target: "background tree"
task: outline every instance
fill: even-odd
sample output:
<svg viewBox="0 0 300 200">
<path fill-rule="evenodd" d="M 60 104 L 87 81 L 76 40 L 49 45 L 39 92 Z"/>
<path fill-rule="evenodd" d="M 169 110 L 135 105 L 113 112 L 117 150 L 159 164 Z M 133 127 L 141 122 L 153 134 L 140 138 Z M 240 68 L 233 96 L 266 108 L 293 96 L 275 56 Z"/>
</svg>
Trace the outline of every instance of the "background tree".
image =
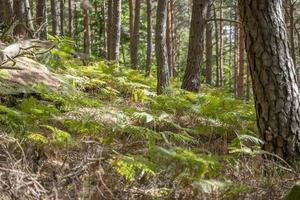
<svg viewBox="0 0 300 200">
<path fill-rule="evenodd" d="M 151 72 L 152 58 L 152 24 L 152 0 L 147 0 L 147 52 L 146 69 L 146 77 L 149 77 Z"/>
<path fill-rule="evenodd" d="M 203 39 L 206 21 L 208 2 L 207 0 L 193 0 L 193 6 L 191 23 L 190 34 L 189 49 L 188 54 L 187 65 L 185 73 L 183 79 L 182 88 L 194 92 L 199 92 L 201 83 L 200 82 L 200 66 L 202 61 L 203 55 Z"/>
<path fill-rule="evenodd" d="M 133 25 L 130 25 L 134 27 L 133 28 L 132 32 L 130 45 L 131 59 L 131 66 L 135 69 L 139 68 L 138 67 L 139 62 L 138 61 L 139 57 L 138 55 L 139 47 L 140 33 L 139 35 L 140 29 L 140 14 L 141 4 L 141 0 L 135 0 L 134 13 Z"/>
<path fill-rule="evenodd" d="M 156 18 L 157 16 L 156 29 L 156 38 L 155 36 L 156 43 L 155 41 L 156 47 L 157 71 L 157 77 L 158 81 L 157 86 L 157 93 L 159 94 L 163 94 L 170 83 L 169 80 L 169 73 L 167 49 L 166 40 L 166 34 L 167 14 L 168 0 L 158 0 L 157 5 L 157 11 Z"/>
<path fill-rule="evenodd" d="M 47 39 L 47 26 L 48 28 L 47 19 L 47 13 L 46 0 L 37 0 L 36 9 L 36 23 L 39 30 L 39 35 L 38 33 L 40 39 Z"/>
</svg>

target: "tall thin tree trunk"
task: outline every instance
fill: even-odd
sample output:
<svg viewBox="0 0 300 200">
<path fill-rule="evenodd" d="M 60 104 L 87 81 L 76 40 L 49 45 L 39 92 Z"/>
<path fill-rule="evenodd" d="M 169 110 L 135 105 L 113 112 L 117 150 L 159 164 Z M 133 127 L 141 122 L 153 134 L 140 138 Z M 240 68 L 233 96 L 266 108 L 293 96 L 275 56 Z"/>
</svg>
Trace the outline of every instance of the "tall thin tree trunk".
<svg viewBox="0 0 300 200">
<path fill-rule="evenodd" d="M 244 55 L 245 49 L 245 39 L 244 32 L 241 26 L 239 26 L 238 35 L 238 53 L 239 51 L 238 57 L 238 61 L 237 78 L 237 90 L 236 95 L 237 93 L 237 98 L 238 98 L 242 99 L 244 96 L 244 76 L 245 66 L 244 68 L 245 60 L 244 62 L 245 53 Z"/>
<path fill-rule="evenodd" d="M 46 40 L 47 38 L 47 19 L 47 15 L 46 0 L 37 0 L 36 13 L 36 23 L 39 28 L 42 27 L 38 35 L 40 39 L 42 39 Z"/>
<path fill-rule="evenodd" d="M 157 10 L 156 35 L 156 48 L 157 70 L 157 76 L 158 80 L 157 87 L 157 93 L 159 94 L 163 94 L 170 83 L 169 78 L 169 72 L 167 56 L 166 34 L 167 14 L 168 0 L 158 0 L 157 6 Z"/>
<path fill-rule="evenodd" d="M 117 64 L 119 60 L 120 42 L 121 36 L 121 0 L 114 0 L 113 3 L 113 15 L 112 22 L 111 27 L 112 25 L 111 43 L 111 60 L 115 61 Z"/>
<path fill-rule="evenodd" d="M 220 78 L 219 82 L 220 80 L 219 86 L 221 86 L 222 87 L 224 83 L 223 76 L 223 67 L 224 59 L 223 52 L 224 46 L 223 29 L 223 22 L 224 21 L 220 20 L 220 27 L 219 31 L 220 31 L 219 35 L 220 39 L 219 40 L 220 44 L 218 45 L 220 45 L 219 52 L 220 50 L 219 55 L 219 74 Z M 220 0 L 220 19 L 223 19 L 223 0 Z"/>
<path fill-rule="evenodd" d="M 141 0 L 135 0 L 134 18 L 133 32 L 132 33 L 130 45 L 131 62 L 131 66 L 135 69 L 137 69 L 139 64 L 138 61 L 139 40 L 140 38 L 139 30 L 140 28 L 140 16 Z"/>
<path fill-rule="evenodd" d="M 0 0 L 0 8 L 3 8 L 1 9 L 0 10 L 0 24 L 2 25 L 5 21 L 5 17 L 4 8 L 5 10 L 4 4 L 4 0 Z"/>
<path fill-rule="evenodd" d="M 90 21 L 90 13 L 89 8 L 90 10 L 90 4 L 89 0 L 84 0 L 83 3 L 83 7 L 84 25 L 84 51 L 87 55 L 91 55 L 91 38 Z"/>
<path fill-rule="evenodd" d="M 261 134 L 265 142 L 263 148 L 268 151 L 277 154 L 285 159 L 299 157 L 300 153 L 300 99 L 295 70 L 293 61 L 288 46 L 288 36 L 286 26 L 283 17 L 281 0 L 266 1 L 256 0 L 240 0 L 239 6 L 246 37 L 246 47 L 252 80 L 258 127 Z"/>
<path fill-rule="evenodd" d="M 129 22 L 130 40 L 134 39 L 133 38 L 133 33 L 135 21 L 135 0 L 129 0 Z"/>
<path fill-rule="evenodd" d="M 3 0 L 3 4 L 4 8 L 3 6 L 4 10 L 3 8 L 4 14 L 4 22 L 7 26 L 8 25 L 12 22 L 14 14 L 13 4 L 13 0 Z"/>
<path fill-rule="evenodd" d="M 182 89 L 184 89 L 193 92 L 199 92 L 201 83 L 200 80 L 200 67 L 202 60 L 203 56 L 203 42 L 204 30 L 206 25 L 206 21 L 208 1 L 206 0 L 193 0 L 193 4 L 191 24 L 190 33 L 189 46 L 186 70 L 184 76 L 182 85 Z"/>
<path fill-rule="evenodd" d="M 29 2 L 29 0 L 24 0 L 25 8 L 26 22 L 26 26 L 32 31 L 34 31 L 33 19 L 32 18 L 31 6 Z"/>
<path fill-rule="evenodd" d="M 206 25 L 206 61 L 206 83 L 210 85 L 212 85 L 212 56 L 213 52 L 212 47 L 213 49 L 212 38 L 212 30 L 213 28 L 211 22 L 208 22 Z M 207 14 L 206 18 L 209 19 L 211 18 L 211 6 L 209 6 L 207 10 Z M 209 0 L 209 5 L 211 4 L 211 0 Z"/>
<path fill-rule="evenodd" d="M 107 57 L 108 60 L 112 60 L 112 31 L 113 15 L 113 0 L 108 0 L 108 4 L 107 13 L 108 11 L 107 18 L 107 42 L 108 46 Z"/>
<path fill-rule="evenodd" d="M 28 37 L 28 33 L 24 25 L 26 24 L 26 18 L 27 20 L 25 9 L 25 5 L 23 0 L 15 0 L 13 4 L 14 8 L 14 12 L 17 20 L 19 21 L 19 23 L 15 28 L 15 35 L 16 35 L 21 38 L 26 38 Z"/>
<path fill-rule="evenodd" d="M 68 23 L 69 21 L 68 26 L 69 37 L 71 37 L 72 39 L 73 35 L 73 17 L 72 4 L 72 0 L 68 0 Z"/>
<path fill-rule="evenodd" d="M 52 23 L 51 21 L 52 29 L 52 34 L 54 35 L 58 35 L 59 33 L 58 23 L 57 8 L 57 3 L 56 5 L 57 1 L 55 0 L 51 0 L 51 15 Z"/>
<path fill-rule="evenodd" d="M 221 86 L 220 83 L 220 54 L 219 47 L 220 41 L 219 32 L 218 21 L 215 21 L 215 43 L 216 41 L 215 49 L 216 57 L 215 55 L 216 65 L 216 87 L 220 87 Z M 214 18 L 218 18 L 216 10 L 214 8 Z"/>
<path fill-rule="evenodd" d="M 107 21 L 105 13 L 106 9 L 106 1 L 103 1 L 102 8 L 102 17 L 104 21 L 103 22 L 103 31 L 104 29 L 103 34 L 104 34 L 103 36 L 104 42 L 103 40 L 105 51 L 105 55 L 104 55 L 107 60 L 108 53 L 108 49 L 107 34 Z"/>
<path fill-rule="evenodd" d="M 64 35 L 64 16 L 65 18 L 64 10 L 64 6 L 65 0 L 60 0 L 60 34 L 63 35 Z"/>
<path fill-rule="evenodd" d="M 152 0 L 147 0 L 147 51 L 146 68 L 146 77 L 149 77 L 151 72 L 152 58 Z"/>
<path fill-rule="evenodd" d="M 167 23 L 167 28 L 166 35 L 167 45 L 168 61 L 169 73 L 170 77 L 173 77 L 174 75 L 174 67 L 175 69 L 174 63 L 175 65 L 173 55 L 174 54 L 173 33 L 173 19 L 174 15 L 173 10 L 173 0 L 168 0 L 168 6 Z"/>
</svg>

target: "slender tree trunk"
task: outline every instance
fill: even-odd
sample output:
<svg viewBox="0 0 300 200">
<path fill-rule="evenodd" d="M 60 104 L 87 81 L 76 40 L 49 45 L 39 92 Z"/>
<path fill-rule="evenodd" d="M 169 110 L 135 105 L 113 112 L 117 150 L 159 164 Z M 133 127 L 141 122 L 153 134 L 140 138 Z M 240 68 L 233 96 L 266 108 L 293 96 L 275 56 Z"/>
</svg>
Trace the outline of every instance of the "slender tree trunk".
<svg viewBox="0 0 300 200">
<path fill-rule="evenodd" d="M 90 8 L 90 4 L 89 0 L 84 0 L 83 3 L 83 7 L 84 25 L 84 52 L 88 55 L 90 56 L 91 54 L 91 38 L 90 21 L 90 14 L 89 10 Z"/>
<path fill-rule="evenodd" d="M 107 20 L 105 16 L 106 6 L 106 1 L 103 1 L 102 10 L 102 17 L 104 21 L 103 22 L 103 28 L 104 32 L 103 30 L 104 37 L 103 35 L 104 42 L 103 40 L 105 51 L 105 55 L 104 55 L 107 60 L 108 53 L 108 49 L 107 34 Z"/>
<path fill-rule="evenodd" d="M 68 25 L 69 37 L 73 38 L 73 17 L 72 4 L 72 0 L 68 0 L 68 20 L 69 24 Z"/>
<path fill-rule="evenodd" d="M 65 18 L 64 10 L 64 6 L 65 0 L 60 0 L 60 34 L 63 35 L 64 35 L 64 16 Z"/>
<path fill-rule="evenodd" d="M 213 52 L 212 47 L 213 49 L 212 38 L 212 30 L 213 28 L 211 23 L 209 21 L 206 25 L 206 61 L 206 83 L 210 85 L 212 85 L 212 58 Z M 207 10 L 207 14 L 206 18 L 209 19 L 211 18 L 211 6 L 209 6 Z M 211 4 L 211 0 L 209 0 L 209 5 Z"/>
<path fill-rule="evenodd" d="M 147 51 L 146 68 L 146 77 L 149 77 L 151 72 L 152 58 L 152 0 L 147 0 Z"/>
<path fill-rule="evenodd" d="M 163 94 L 170 83 L 169 78 L 169 72 L 167 56 L 166 34 L 167 14 L 168 0 L 158 0 L 157 7 L 157 12 L 156 33 L 156 48 L 157 70 L 157 76 L 158 80 L 157 87 L 157 93 L 159 94 Z"/>
<path fill-rule="evenodd" d="M 0 9 L 1 7 L 0 12 L 0 25 L 2 25 L 5 21 L 5 17 L 4 8 L 5 10 L 4 4 L 4 0 L 0 0 Z"/>
<path fill-rule="evenodd" d="M 111 27 L 112 25 L 111 43 L 111 60 L 115 61 L 117 64 L 119 60 L 120 42 L 121 36 L 121 0 L 114 0 L 113 5 L 113 15 L 112 22 Z"/>
<path fill-rule="evenodd" d="M 4 16 L 4 23 L 7 25 L 9 25 L 12 21 L 14 14 L 13 4 L 13 0 L 3 0 Z"/>
<path fill-rule="evenodd" d="M 220 50 L 219 55 L 219 74 L 220 78 L 219 82 L 220 80 L 219 86 L 221 86 L 222 87 L 224 83 L 223 76 L 223 65 L 224 61 L 223 54 L 224 45 L 223 30 L 223 22 L 221 19 L 220 23 L 220 27 L 219 31 L 220 31 L 219 35 L 220 39 L 219 38 L 220 45 L 219 52 Z M 223 0 L 220 0 L 220 18 L 223 19 Z"/>
<path fill-rule="evenodd" d="M 26 25 L 30 31 L 34 31 L 34 28 L 32 16 L 31 7 L 29 1 L 30 0 L 24 0 L 25 8 L 26 21 Z"/>
<path fill-rule="evenodd" d="M 182 89 L 184 89 L 193 92 L 199 92 L 200 88 L 200 66 L 202 61 L 203 49 L 203 41 L 204 31 L 206 23 L 207 10 L 208 2 L 207 0 L 193 0 L 193 4 L 191 24 L 190 32 L 189 47 L 186 70 L 184 76 L 182 85 Z"/>
<path fill-rule="evenodd" d="M 239 30 L 239 26 L 240 25 L 236 24 L 234 30 L 234 61 L 233 69 L 234 73 L 233 77 L 234 79 L 234 96 L 237 97 L 237 80 L 238 68 L 237 70 L 238 62 L 238 55 L 239 51 L 238 44 L 239 35 L 238 30 Z M 238 20 L 238 6 L 236 2 L 235 5 L 235 20 Z"/>
<path fill-rule="evenodd" d="M 52 34 L 54 35 L 58 35 L 59 33 L 58 22 L 57 9 L 56 11 L 57 7 L 57 3 L 56 5 L 57 1 L 55 0 L 51 0 L 51 15 L 52 23 L 51 21 L 52 29 Z"/>
<path fill-rule="evenodd" d="M 129 19 L 130 23 L 129 21 L 130 40 L 134 39 L 133 38 L 133 33 L 135 21 L 135 0 L 129 0 Z"/>
<path fill-rule="evenodd" d="M 137 69 L 139 64 L 138 61 L 139 40 L 140 38 L 139 30 L 140 28 L 140 14 L 141 0 L 135 0 L 134 20 L 134 22 L 132 36 L 130 46 L 131 62 L 131 66 L 135 69 Z"/>
<path fill-rule="evenodd" d="M 26 26 L 26 20 L 27 18 L 25 10 L 25 5 L 23 0 L 15 0 L 13 4 L 14 7 L 14 11 L 16 18 L 19 22 L 15 29 L 15 35 L 16 35 L 21 38 L 26 38 L 28 37 L 28 33 L 25 26 Z"/>
<path fill-rule="evenodd" d="M 245 39 L 244 32 L 241 26 L 239 26 L 238 35 L 238 53 L 239 51 L 238 62 L 237 79 L 237 91 L 236 93 L 238 98 L 242 99 L 244 96 L 244 76 L 245 66 L 244 68 L 245 62 L 244 58 L 245 56 Z"/>
<path fill-rule="evenodd" d="M 108 60 L 112 60 L 112 30 L 113 14 L 113 0 L 108 0 L 108 6 L 107 13 L 108 11 L 107 17 L 108 15 L 107 20 L 107 41 L 108 45 L 107 58 Z"/>
<path fill-rule="evenodd" d="M 46 40 L 47 38 L 47 19 L 47 15 L 46 0 L 37 0 L 36 13 L 36 23 L 39 28 L 42 27 L 41 30 L 38 35 L 40 39 L 42 39 Z"/>
<path fill-rule="evenodd" d="M 273 152 L 286 159 L 290 158 L 299 157 L 300 149 L 300 99 L 295 70 L 293 61 L 288 46 L 288 36 L 282 12 L 282 0 L 265 1 L 257 0 L 240 0 L 239 6 L 246 37 L 246 46 L 252 79 L 257 118 L 257 122 L 259 130 L 265 142 L 263 148 L 269 152 Z"/>
<path fill-rule="evenodd" d="M 174 66 L 175 64 L 173 56 L 174 51 L 173 30 L 174 32 L 173 27 L 173 0 L 168 0 L 168 7 L 167 24 L 167 28 L 166 35 L 167 45 L 168 61 L 169 73 L 170 77 L 172 77 L 174 76 L 175 66 Z"/>
<path fill-rule="evenodd" d="M 220 87 L 221 86 L 220 83 L 220 58 L 219 60 L 220 56 L 219 46 L 220 42 L 219 31 L 218 21 L 215 21 L 215 39 L 216 43 L 215 48 L 216 57 L 215 55 L 216 65 L 216 87 Z M 218 18 L 216 10 L 214 8 L 214 18 Z"/>
</svg>

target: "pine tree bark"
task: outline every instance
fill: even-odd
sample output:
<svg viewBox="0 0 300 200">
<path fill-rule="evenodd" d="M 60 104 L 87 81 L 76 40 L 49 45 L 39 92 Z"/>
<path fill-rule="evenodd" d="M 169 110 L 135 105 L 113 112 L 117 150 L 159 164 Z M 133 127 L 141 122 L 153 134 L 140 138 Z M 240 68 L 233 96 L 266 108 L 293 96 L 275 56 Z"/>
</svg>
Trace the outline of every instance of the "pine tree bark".
<svg viewBox="0 0 300 200">
<path fill-rule="evenodd" d="M 113 0 L 108 0 L 108 6 L 107 10 L 108 14 L 107 15 L 107 35 L 106 33 L 107 37 L 107 45 L 108 49 L 107 54 L 107 58 L 110 62 L 112 59 L 111 60 L 112 55 L 111 57 L 112 51 L 112 30 L 113 14 Z"/>
<path fill-rule="evenodd" d="M 68 27 L 69 37 L 72 38 L 73 36 L 73 17 L 72 4 L 72 0 L 68 0 Z"/>
<path fill-rule="evenodd" d="M 245 66 L 244 68 L 245 60 L 244 61 L 245 53 L 245 43 L 244 32 L 241 26 L 239 26 L 238 33 L 238 53 L 239 51 L 238 57 L 238 61 L 237 78 L 237 89 L 236 94 L 237 98 L 242 99 L 244 96 L 244 76 Z"/>
<path fill-rule="evenodd" d="M 24 0 L 25 8 L 26 21 L 26 25 L 30 31 L 34 31 L 34 28 L 32 16 L 32 10 L 31 6 L 29 2 L 29 0 Z"/>
<path fill-rule="evenodd" d="M 37 0 L 36 9 L 36 23 L 39 28 L 42 27 L 43 27 L 39 33 L 38 35 L 40 39 L 42 39 L 46 40 L 47 38 L 47 19 L 47 15 L 46 0 Z"/>
<path fill-rule="evenodd" d="M 156 18 L 157 16 L 156 29 L 156 34 L 155 38 L 156 48 L 157 70 L 157 77 L 158 81 L 157 86 L 157 93 L 159 94 L 163 94 L 170 83 L 169 76 L 169 70 L 167 56 L 166 34 L 167 14 L 167 12 L 168 0 L 158 0 L 157 5 L 157 11 Z"/>
<path fill-rule="evenodd" d="M 14 13 L 17 21 L 18 19 L 19 23 L 15 28 L 14 33 L 14 34 L 19 37 L 22 38 L 26 38 L 28 37 L 28 33 L 25 26 L 26 26 L 26 20 L 27 18 L 25 10 L 25 5 L 23 0 L 14 0 L 13 5 L 14 9 Z"/>
<path fill-rule="evenodd" d="M 224 83 L 223 76 L 223 71 L 224 55 L 223 57 L 224 44 L 223 31 L 224 25 L 222 20 L 220 20 L 220 27 L 219 31 L 220 31 L 219 35 L 220 39 L 219 40 L 220 43 L 219 52 L 220 50 L 219 55 L 219 76 L 220 80 L 219 86 L 222 87 Z M 220 19 L 223 19 L 224 15 L 223 10 L 223 4 L 224 4 L 223 0 L 220 0 Z"/>
<path fill-rule="evenodd" d="M 206 21 L 208 2 L 207 0 L 193 0 L 192 16 L 191 23 L 190 33 L 189 46 L 187 62 L 187 66 L 185 72 L 182 85 L 182 89 L 184 89 L 193 92 L 199 92 L 200 88 L 200 66 L 202 61 L 203 49 L 203 42 L 204 30 L 206 25 Z"/>
<path fill-rule="evenodd" d="M 4 17 L 5 19 L 4 8 L 3 10 L 4 6 L 4 0 L 0 0 L 0 9 L 1 7 L 0 12 L 0 23 L 1 25 L 5 22 Z"/>
<path fill-rule="evenodd" d="M 173 20 L 174 15 L 173 8 L 173 0 L 168 0 L 168 4 L 167 25 L 166 35 L 167 45 L 168 61 L 169 73 L 170 77 L 173 77 L 174 75 L 175 69 L 174 52 L 174 44 L 173 31 L 174 33 Z"/>
<path fill-rule="evenodd" d="M 51 22 L 52 30 L 52 34 L 54 35 L 58 35 L 59 33 L 58 23 L 57 8 L 57 3 L 56 5 L 57 1 L 55 0 L 51 0 L 51 17 L 52 21 Z"/>
<path fill-rule="evenodd" d="M 133 69 L 137 69 L 139 64 L 138 59 L 139 42 L 140 38 L 140 33 L 139 35 L 140 27 L 140 16 L 141 0 L 135 0 L 134 18 L 133 32 L 132 33 L 130 46 L 131 64 L 131 65 Z"/>
<path fill-rule="evenodd" d="M 91 37 L 90 20 L 90 13 L 89 8 L 90 10 L 90 4 L 89 0 L 84 0 L 83 3 L 83 7 L 84 25 L 84 51 L 86 54 L 90 56 L 91 54 Z"/>
<path fill-rule="evenodd" d="M 64 10 L 64 6 L 65 0 L 60 0 L 60 34 L 63 35 L 64 35 L 64 19 L 65 15 Z"/>
<path fill-rule="evenodd" d="M 4 14 L 4 23 L 7 25 L 9 25 L 12 21 L 14 14 L 13 4 L 13 0 L 3 0 L 3 6 L 4 10 L 3 8 Z"/>
<path fill-rule="evenodd" d="M 277 154 L 285 159 L 299 157 L 300 149 L 300 100 L 293 60 L 290 53 L 288 43 L 288 37 L 286 25 L 283 18 L 282 7 L 282 0 L 270 0 L 266 1 L 256 0 L 240 0 L 239 6 L 246 37 L 246 47 L 252 80 L 254 97 L 257 116 L 257 122 L 259 130 L 265 142 L 263 149 Z"/>
<path fill-rule="evenodd" d="M 111 58 L 109 58 L 117 63 L 119 62 L 120 41 L 121 37 L 121 0 L 114 0 L 113 3 L 112 21 L 111 28 L 112 26 L 111 41 Z"/>
<path fill-rule="evenodd" d="M 209 21 L 206 25 L 206 43 L 205 41 L 206 47 L 206 83 L 210 85 L 212 85 L 212 60 L 213 52 L 212 47 L 213 49 L 212 38 L 212 30 L 213 28 L 211 23 Z M 206 18 L 209 19 L 211 18 L 211 7 L 209 6 L 209 7 L 207 10 L 207 14 Z M 211 0 L 209 0 L 208 3 L 208 5 L 212 4 L 211 3 Z"/>
<path fill-rule="evenodd" d="M 133 36 L 134 25 L 135 21 L 135 0 L 129 0 L 129 22 L 130 40 L 132 40 Z"/>
<path fill-rule="evenodd" d="M 146 77 L 149 77 L 151 72 L 152 58 L 152 0 L 147 0 L 147 51 L 146 68 Z"/>
</svg>

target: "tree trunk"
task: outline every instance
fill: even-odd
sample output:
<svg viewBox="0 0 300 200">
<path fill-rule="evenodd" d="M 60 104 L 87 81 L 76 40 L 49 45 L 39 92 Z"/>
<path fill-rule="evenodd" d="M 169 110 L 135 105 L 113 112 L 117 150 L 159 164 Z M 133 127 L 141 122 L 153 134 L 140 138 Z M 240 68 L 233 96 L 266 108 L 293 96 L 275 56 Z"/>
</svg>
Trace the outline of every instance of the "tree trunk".
<svg viewBox="0 0 300 200">
<path fill-rule="evenodd" d="M 133 32 L 132 33 L 130 45 L 131 60 L 131 64 L 132 68 L 137 69 L 138 67 L 138 56 L 140 33 L 139 35 L 140 23 L 140 14 L 141 0 L 135 0 L 134 18 Z"/>
<path fill-rule="evenodd" d="M 216 87 L 220 87 L 220 68 L 219 70 L 220 64 L 220 58 L 219 60 L 220 56 L 219 46 L 220 42 L 219 33 L 218 21 L 216 19 L 214 26 L 215 24 L 215 42 L 216 42 L 215 46 L 215 50 L 216 56 L 215 55 L 216 65 Z M 216 11 L 214 8 L 214 18 L 218 18 L 218 16 Z"/>
<path fill-rule="evenodd" d="M 13 4 L 13 0 L 3 0 L 3 6 L 4 10 L 3 8 L 4 14 L 4 23 L 7 25 L 9 25 L 12 21 L 14 14 Z"/>
<path fill-rule="evenodd" d="M 52 23 L 51 21 L 52 29 L 52 34 L 54 35 L 58 35 L 59 33 L 58 22 L 57 9 L 56 11 L 57 7 L 57 3 L 56 5 L 57 1 L 55 0 L 51 0 L 51 15 Z"/>
<path fill-rule="evenodd" d="M 209 21 L 206 25 L 206 61 L 206 83 L 210 85 L 212 85 L 212 57 L 213 53 L 212 49 L 213 47 L 212 40 L 212 30 L 213 28 L 211 23 Z M 211 18 L 211 6 L 209 6 L 209 7 L 207 10 L 207 14 L 206 18 L 209 19 Z M 211 0 L 209 0 L 208 6 L 209 5 L 211 4 Z"/>
<path fill-rule="evenodd" d="M 168 61 L 169 73 L 170 77 L 173 77 L 174 73 L 174 66 L 172 65 L 176 64 L 173 62 L 173 45 L 174 47 L 173 40 L 173 9 L 172 11 L 173 5 L 173 0 L 168 0 L 168 4 L 167 25 L 166 35 L 167 45 Z"/>
<path fill-rule="evenodd" d="M 64 15 L 65 17 L 64 10 L 64 4 L 65 0 L 60 0 L 60 34 L 63 35 L 64 35 Z"/>
<path fill-rule="evenodd" d="M 224 60 L 223 55 L 224 44 L 223 31 L 223 22 L 224 21 L 220 20 L 220 27 L 219 31 L 220 31 L 219 35 L 220 39 L 219 40 L 220 44 L 218 45 L 220 45 L 219 50 L 220 51 L 219 54 L 219 74 L 220 78 L 219 82 L 220 80 L 219 86 L 222 87 L 224 83 L 223 76 L 223 64 Z M 223 19 L 223 0 L 220 0 L 220 19 Z"/>
<path fill-rule="evenodd" d="M 102 17 L 104 21 L 103 22 L 103 30 L 104 30 L 103 32 L 104 36 L 103 35 L 104 42 L 103 40 L 105 50 L 105 54 L 104 56 L 107 60 L 108 50 L 107 34 L 107 21 L 105 15 L 106 5 L 106 1 L 103 1 L 102 10 Z"/>
<path fill-rule="evenodd" d="M 111 58 L 109 58 L 117 63 L 118 63 L 119 59 L 120 40 L 121 36 L 121 0 L 114 0 L 113 3 L 113 12 L 112 17 L 113 15 L 112 21 L 112 25 L 111 23 L 112 28 L 111 39 Z"/>
<path fill-rule="evenodd" d="M 32 17 L 31 7 L 29 1 L 30 0 L 24 0 L 25 8 L 26 21 L 26 25 L 30 31 L 34 31 L 34 27 Z"/>
<path fill-rule="evenodd" d="M 156 33 L 156 48 L 157 70 L 157 77 L 158 81 L 157 86 L 157 93 L 159 94 L 163 94 L 170 83 L 169 80 L 169 72 L 167 56 L 166 34 L 167 12 L 168 0 L 158 0 L 157 7 L 157 12 Z"/>
<path fill-rule="evenodd" d="M 265 142 L 263 148 L 269 152 L 273 152 L 286 159 L 300 156 L 300 100 L 293 60 L 290 54 L 288 46 L 288 38 L 287 31 L 282 12 L 282 1 L 278 0 L 267 1 L 257 0 L 240 0 L 239 6 L 246 38 L 246 47 L 252 80 L 253 86 L 253 90 L 257 116 L 257 122 L 259 130 Z"/>
<path fill-rule="evenodd" d="M 36 9 L 36 21 L 38 28 L 42 28 L 38 34 L 39 38 L 42 39 L 47 39 L 47 15 L 46 0 L 37 0 Z"/>
<path fill-rule="evenodd" d="M 113 0 L 108 0 L 108 4 L 107 13 L 108 11 L 107 18 L 107 42 L 108 46 L 107 44 L 108 49 L 107 54 L 107 58 L 109 61 L 113 59 L 111 59 L 112 49 L 112 29 L 113 13 Z"/>
<path fill-rule="evenodd" d="M 72 0 L 68 0 L 68 19 L 69 23 L 68 25 L 69 37 L 72 38 L 73 38 L 73 19 L 72 4 Z"/>
<path fill-rule="evenodd" d="M 244 66 L 245 60 L 244 62 L 245 52 L 245 39 L 244 32 L 241 26 L 239 26 L 238 33 L 238 53 L 239 51 L 238 57 L 238 61 L 237 78 L 237 89 L 236 94 L 237 98 L 242 99 L 244 96 L 244 73 L 245 69 Z"/>
<path fill-rule="evenodd" d="M 190 33 L 189 46 L 187 62 L 187 66 L 185 72 L 182 85 L 182 89 L 184 89 L 193 92 L 199 92 L 200 88 L 200 66 L 202 61 L 203 49 L 203 40 L 204 32 L 206 21 L 208 2 L 207 0 L 193 0 L 193 4 L 191 24 Z"/>
<path fill-rule="evenodd" d="M 130 40 L 132 40 L 133 36 L 134 25 L 135 21 L 135 0 L 129 0 L 129 22 Z"/>
<path fill-rule="evenodd" d="M 152 58 L 152 0 L 147 0 L 147 51 L 146 68 L 146 77 L 149 77 L 151 72 Z"/>
<path fill-rule="evenodd" d="M 90 56 L 91 54 L 91 38 L 90 21 L 90 15 L 89 11 L 90 7 L 89 8 L 90 4 L 89 0 L 84 0 L 83 3 L 83 7 L 84 25 L 84 52 L 88 55 Z"/>
<path fill-rule="evenodd" d="M 25 5 L 23 0 L 15 0 L 13 4 L 14 8 L 14 11 L 16 19 L 17 21 L 18 19 L 19 23 L 15 28 L 15 35 L 21 38 L 26 38 L 28 37 L 28 33 L 25 26 L 26 26 L 26 18 L 27 20 L 25 9 Z"/>
</svg>

